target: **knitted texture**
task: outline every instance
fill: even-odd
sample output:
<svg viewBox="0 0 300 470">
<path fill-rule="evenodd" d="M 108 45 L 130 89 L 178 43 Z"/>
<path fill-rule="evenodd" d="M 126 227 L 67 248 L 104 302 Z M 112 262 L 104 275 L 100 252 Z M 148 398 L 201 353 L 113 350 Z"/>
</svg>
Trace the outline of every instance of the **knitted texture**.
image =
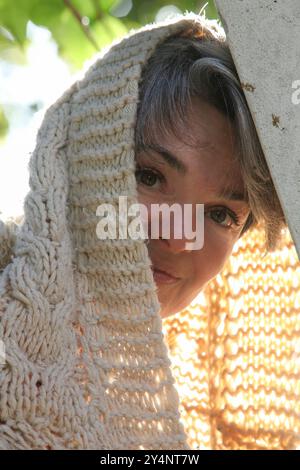
<svg viewBox="0 0 300 470">
<path fill-rule="evenodd" d="M 172 33 L 187 28 L 197 19 L 189 14 L 184 20 L 161 24 L 154 24 L 129 34 L 106 50 L 89 69 L 83 79 L 73 84 L 47 112 L 37 137 L 36 147 L 29 162 L 30 190 L 24 202 L 24 219 L 15 242 L 13 260 L 3 271 L 0 285 L 1 339 L 5 346 L 6 362 L 1 372 L 1 447 L 27 449 L 187 449 L 186 438 L 178 409 L 179 399 L 171 371 L 167 348 L 164 340 L 157 296 L 146 245 L 142 240 L 98 240 L 96 233 L 97 218 L 96 209 L 102 203 L 111 203 L 117 207 L 119 195 L 127 195 L 129 204 L 138 202 L 134 169 L 134 132 L 139 82 L 142 67 L 159 42 Z"/>
<path fill-rule="evenodd" d="M 284 295 L 290 296 L 293 276 L 288 278 L 288 287 L 273 306 L 262 288 L 263 296 L 269 308 L 253 306 L 253 294 L 258 299 L 256 280 L 262 282 L 261 273 L 267 272 L 258 255 L 256 246 L 246 237 L 241 240 L 241 249 L 232 256 L 238 263 L 234 276 L 229 270 L 212 282 L 204 295 L 208 298 L 202 308 L 197 304 L 169 320 L 170 331 L 176 339 L 174 348 L 170 348 L 159 312 L 160 308 L 146 244 L 138 240 L 98 240 L 96 208 L 103 203 L 113 204 L 118 212 L 119 196 L 127 196 L 129 204 L 137 202 L 134 154 L 134 132 L 141 70 L 159 43 L 172 34 L 183 31 L 200 36 L 204 19 L 190 13 L 172 20 L 147 26 L 116 42 L 96 59 L 82 79 L 73 84 L 47 112 L 38 134 L 36 146 L 29 163 L 30 189 L 24 203 L 24 218 L 16 231 L 0 225 L 0 291 L 0 338 L 5 347 L 5 362 L 0 368 L 0 449 L 187 449 L 199 446 L 210 448 L 232 448 L 255 445 L 258 429 L 265 431 L 265 446 L 293 446 L 300 421 L 284 421 L 289 415 L 289 405 L 297 415 L 298 372 L 290 356 L 300 332 L 295 313 Z M 277 429 L 284 422 L 287 429 L 284 439 L 268 435 L 269 427 L 262 415 L 257 422 L 256 408 L 265 410 L 285 410 Z M 259 382 L 260 370 L 258 362 L 263 356 L 265 381 Z M 180 344 L 191 359 L 181 362 Z M 276 342 L 281 341 L 279 357 L 273 355 Z M 281 390 L 287 377 L 292 391 Z M 275 372 L 279 384 L 266 381 Z M 276 394 L 285 393 L 285 403 L 279 406 L 280 398 Z M 276 405 L 267 405 L 275 392 Z M 258 401 L 261 390 L 265 392 L 263 404 Z M 246 354 L 240 342 L 243 338 L 247 342 Z M 260 335 L 264 349 L 255 341 Z M 187 390 L 199 390 L 198 394 L 187 394 Z M 283 264 L 289 258 L 282 258 L 278 263 Z M 232 396 L 239 400 L 232 404 Z M 286 363 L 293 368 L 285 370 Z"/>
<path fill-rule="evenodd" d="M 262 450 L 277 450 L 300 449 L 300 266 L 295 247 L 288 229 L 283 234 L 281 244 L 276 251 L 264 256 L 264 238 L 262 229 L 257 228 L 243 236 L 235 246 L 233 253 L 222 271 L 188 308 L 173 317 L 164 320 L 164 328 L 167 335 L 173 370 L 181 400 L 182 415 L 191 448 L 223 450 L 249 449 Z"/>
</svg>

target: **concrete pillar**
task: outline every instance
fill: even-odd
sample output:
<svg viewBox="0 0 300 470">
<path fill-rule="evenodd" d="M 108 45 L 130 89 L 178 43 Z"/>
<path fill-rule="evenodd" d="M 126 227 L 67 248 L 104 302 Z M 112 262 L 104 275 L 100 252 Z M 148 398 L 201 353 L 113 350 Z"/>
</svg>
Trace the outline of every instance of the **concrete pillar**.
<svg viewBox="0 0 300 470">
<path fill-rule="evenodd" d="M 226 32 L 231 51 L 259 136 L 279 199 L 283 208 L 290 231 L 300 259 L 300 0 L 214 0 Z"/>
</svg>

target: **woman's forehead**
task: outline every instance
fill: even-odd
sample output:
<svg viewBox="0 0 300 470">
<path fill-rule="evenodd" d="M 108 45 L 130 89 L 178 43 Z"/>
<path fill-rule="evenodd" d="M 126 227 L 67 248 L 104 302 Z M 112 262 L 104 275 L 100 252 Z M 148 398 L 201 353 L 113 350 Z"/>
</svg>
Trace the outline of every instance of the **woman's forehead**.
<svg viewBox="0 0 300 470">
<path fill-rule="evenodd" d="M 230 119 L 213 106 L 206 102 L 198 99 L 187 111 L 187 115 L 186 130 L 190 133 L 194 146 L 211 148 L 224 147 L 224 145 L 232 150 L 234 145 L 234 129 Z"/>
<path fill-rule="evenodd" d="M 192 160 L 198 161 L 202 164 L 214 165 L 224 169 L 230 169 L 230 171 L 239 170 L 240 166 L 236 151 L 233 127 L 229 120 L 217 110 L 208 104 L 204 103 L 202 108 L 198 106 L 189 111 L 186 117 L 186 122 L 179 126 L 178 132 L 171 132 L 167 135 L 162 136 L 159 140 L 158 145 L 162 147 L 169 147 L 187 161 L 188 164 Z"/>
</svg>

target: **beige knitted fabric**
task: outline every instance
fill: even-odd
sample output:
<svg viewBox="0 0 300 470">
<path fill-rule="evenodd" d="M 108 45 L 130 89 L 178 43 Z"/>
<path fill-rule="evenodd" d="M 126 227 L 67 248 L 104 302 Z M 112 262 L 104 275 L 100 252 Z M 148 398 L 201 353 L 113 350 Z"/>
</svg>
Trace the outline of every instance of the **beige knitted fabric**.
<svg viewBox="0 0 300 470">
<path fill-rule="evenodd" d="M 250 302 L 243 308 L 239 300 L 247 298 L 248 287 L 257 293 L 247 277 L 247 269 L 251 270 L 253 246 L 243 238 L 246 248 L 233 257 L 239 261 L 240 284 L 232 286 L 227 275 L 218 277 L 207 292 L 207 304 L 193 306 L 164 324 L 170 329 L 165 333 L 146 245 L 143 241 L 125 240 L 99 240 L 96 235 L 96 209 L 100 203 L 112 203 L 117 209 L 119 195 L 127 195 L 129 204 L 137 202 L 134 157 L 134 132 L 139 81 L 142 67 L 159 43 L 171 34 L 184 30 L 192 34 L 200 34 L 204 19 L 190 13 L 167 22 L 149 25 L 115 43 L 95 61 L 82 80 L 75 83 L 47 112 L 38 134 L 36 147 L 30 161 L 30 190 L 24 204 L 24 218 L 19 226 L 0 224 L 0 324 L 0 337 L 5 347 L 5 363 L 0 366 L 0 449 L 153 449 L 234 448 L 255 445 L 258 428 L 270 434 L 270 424 L 260 415 L 259 421 L 255 418 L 260 402 L 253 398 L 261 387 L 268 397 L 275 393 L 275 409 L 284 411 L 276 436 L 264 441 L 266 445 L 293 446 L 299 431 L 299 369 L 294 356 L 300 329 L 294 310 L 275 304 L 262 319 L 264 307 L 254 313 Z M 266 341 L 264 350 L 254 348 L 255 337 L 261 330 L 265 338 L 281 338 L 279 361 Z M 233 346 L 235 339 L 248 341 L 247 363 L 232 362 L 230 353 L 243 359 L 243 345 Z M 264 365 L 262 383 L 248 379 L 260 371 L 256 362 L 267 357 L 272 361 Z M 232 389 L 236 386 L 241 393 L 240 402 L 231 403 Z M 188 366 L 193 368 L 193 385 L 186 382 L 191 373 L 185 373 Z M 283 440 L 279 439 L 283 422 L 288 428 Z M 256 273 L 265 269 L 256 256 Z M 231 372 L 239 377 L 235 386 L 230 382 Z M 230 330 L 232 315 L 240 319 Z M 279 384 L 267 380 L 274 372 Z M 294 420 L 284 421 L 292 408 Z M 276 326 L 268 325 L 267 318 L 277 320 Z M 281 405 L 279 393 L 284 394 L 285 402 Z M 290 392 L 285 388 L 285 378 L 289 382 Z M 187 390 L 199 390 L 188 396 Z M 185 355 L 182 362 L 179 346 Z M 264 410 L 270 410 L 264 401 Z"/>
</svg>

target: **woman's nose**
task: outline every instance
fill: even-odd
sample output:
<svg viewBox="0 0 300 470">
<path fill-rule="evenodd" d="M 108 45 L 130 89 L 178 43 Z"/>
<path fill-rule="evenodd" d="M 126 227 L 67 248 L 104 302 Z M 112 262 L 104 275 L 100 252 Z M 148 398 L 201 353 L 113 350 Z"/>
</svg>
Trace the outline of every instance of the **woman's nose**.
<svg viewBox="0 0 300 470">
<path fill-rule="evenodd" d="M 192 249 L 187 249 L 188 245 L 188 241 L 184 238 L 180 239 L 175 239 L 173 236 L 168 239 L 160 237 L 160 240 L 163 244 L 165 249 L 175 254 L 177 254 L 183 252 L 190 252 L 191 250 Z"/>
<path fill-rule="evenodd" d="M 165 249 L 166 249 L 173 253 L 187 252 L 191 251 L 190 246 L 191 239 L 186 236 L 186 231 L 184 227 L 184 219 L 180 220 L 173 219 L 172 223 L 170 224 L 170 228 L 167 232 L 167 236 L 164 234 L 163 229 L 160 233 L 160 240 L 164 243 Z"/>
</svg>

